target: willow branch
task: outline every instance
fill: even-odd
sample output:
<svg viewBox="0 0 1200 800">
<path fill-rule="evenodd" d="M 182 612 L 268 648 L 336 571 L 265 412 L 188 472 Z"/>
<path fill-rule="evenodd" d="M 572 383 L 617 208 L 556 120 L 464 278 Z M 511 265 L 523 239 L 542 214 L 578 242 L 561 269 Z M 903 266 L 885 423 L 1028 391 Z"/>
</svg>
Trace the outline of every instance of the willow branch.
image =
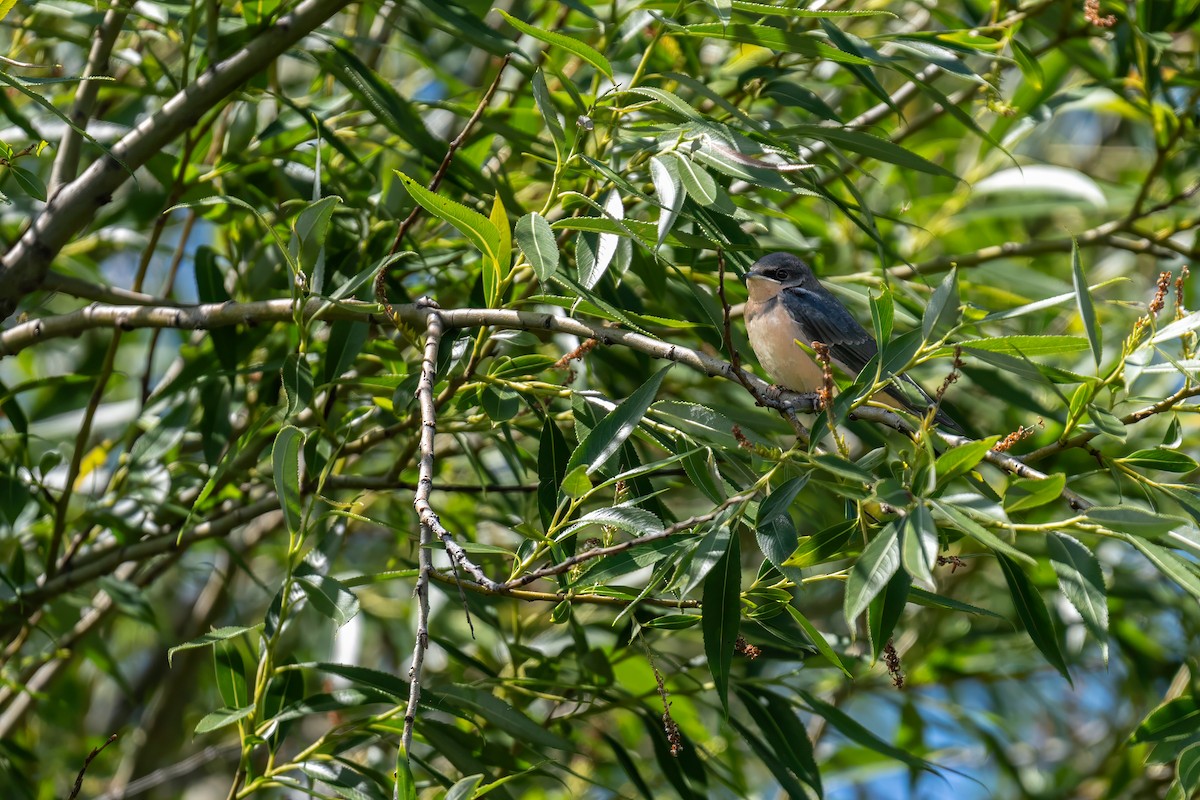
<svg viewBox="0 0 1200 800">
<path fill-rule="evenodd" d="M 51 196 L 76 177 L 83 137 L 79 131 L 85 129 L 94 109 L 101 82 L 88 79 L 103 75 L 109 70 L 109 60 L 117 37 L 123 26 L 128 14 L 129 3 L 125 2 L 109 8 L 96 32 L 70 114 L 70 120 L 76 127 L 67 127 L 59 144 L 53 165 L 48 189 Z"/>
<path fill-rule="evenodd" d="M 228 58 L 213 65 L 153 113 L 146 114 L 140 123 L 78 177 L 49 199 L 42 212 L 0 260 L 0 320 L 8 317 L 25 295 L 41 286 L 51 262 L 64 245 L 89 223 L 98 209 L 111 201 L 112 194 L 137 170 L 193 125 L 197 120 L 324 21 L 348 4 L 349 0 L 300 0 L 295 9 L 258 34 Z"/>
<path fill-rule="evenodd" d="M 729 507 L 753 499 L 757 492 L 750 492 L 731 496 L 711 511 L 673 524 L 657 532 L 647 534 L 606 547 L 593 548 L 565 559 L 555 564 L 529 572 L 498 587 L 502 591 L 508 592 L 515 588 L 522 587 L 539 579 L 564 573 L 585 562 L 606 556 L 619 553 L 654 542 L 659 541 L 713 520 Z"/>
</svg>

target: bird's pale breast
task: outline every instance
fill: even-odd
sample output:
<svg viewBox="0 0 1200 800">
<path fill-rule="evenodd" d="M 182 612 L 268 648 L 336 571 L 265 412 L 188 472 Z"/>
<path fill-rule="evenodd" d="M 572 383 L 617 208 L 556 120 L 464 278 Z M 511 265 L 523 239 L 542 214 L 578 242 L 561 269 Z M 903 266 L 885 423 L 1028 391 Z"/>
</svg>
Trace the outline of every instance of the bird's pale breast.
<svg viewBox="0 0 1200 800">
<path fill-rule="evenodd" d="M 796 340 L 804 341 L 803 333 L 776 294 L 755 298 L 754 284 L 763 282 L 753 281 L 751 296 L 745 307 L 745 323 L 750 342 L 760 364 L 774 383 L 794 391 L 807 393 L 817 391 L 823 384 L 822 368 L 796 344 Z"/>
</svg>

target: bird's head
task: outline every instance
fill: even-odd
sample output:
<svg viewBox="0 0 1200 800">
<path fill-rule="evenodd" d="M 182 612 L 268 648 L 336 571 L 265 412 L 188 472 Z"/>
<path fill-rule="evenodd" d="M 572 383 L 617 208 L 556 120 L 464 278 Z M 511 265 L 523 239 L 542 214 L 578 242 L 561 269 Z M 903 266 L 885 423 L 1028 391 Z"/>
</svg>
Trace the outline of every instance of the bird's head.
<svg viewBox="0 0 1200 800">
<path fill-rule="evenodd" d="M 776 294 L 782 289 L 803 286 L 813 286 L 817 280 L 808 265 L 799 258 L 788 253 L 778 252 L 760 258 L 744 275 L 752 299 L 763 300 Z"/>
</svg>

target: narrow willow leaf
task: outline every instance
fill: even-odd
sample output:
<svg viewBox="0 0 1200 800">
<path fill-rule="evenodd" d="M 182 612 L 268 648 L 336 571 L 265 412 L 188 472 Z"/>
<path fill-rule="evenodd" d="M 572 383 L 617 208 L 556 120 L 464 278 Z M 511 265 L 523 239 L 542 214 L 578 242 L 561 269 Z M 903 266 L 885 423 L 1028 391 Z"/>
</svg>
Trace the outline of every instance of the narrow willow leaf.
<svg viewBox="0 0 1200 800">
<path fill-rule="evenodd" d="M 251 715 L 255 710 L 255 706 L 251 704 L 240 708 L 223 708 L 208 714 L 199 721 L 194 730 L 194 734 L 201 734 L 210 732 L 232 724 Z"/>
<path fill-rule="evenodd" d="M 432 214 L 447 222 L 460 231 L 486 258 L 497 264 L 500 254 L 500 235 L 493 222 L 479 213 L 463 205 L 445 198 L 428 189 L 397 169 L 395 173 L 414 200 Z"/>
<path fill-rule="evenodd" d="M 662 382 L 672 365 L 668 365 L 655 374 L 624 401 L 605 416 L 587 435 L 572 454 L 567 466 L 567 473 L 583 466 L 588 474 L 594 473 L 615 453 L 636 428 L 653 402 Z"/>
<path fill-rule="evenodd" d="M 538 69 L 534 72 L 531 83 L 533 96 L 539 111 L 550 132 L 555 147 L 558 165 L 561 165 L 566 136 L 559 116 L 554 104 L 542 70 Z"/>
<path fill-rule="evenodd" d="M 678 153 L 670 153 L 678 168 L 678 174 L 681 182 L 688 195 L 697 203 L 703 206 L 711 206 L 717 201 L 718 195 L 716 183 L 709 173 L 694 162 L 688 157 Z"/>
<path fill-rule="evenodd" d="M 682 208 L 685 196 L 680 179 L 668 168 L 662 157 L 655 156 L 650 159 L 650 173 L 660 205 L 656 246 L 661 247 Z"/>
<path fill-rule="evenodd" d="M 186 643 L 168 649 L 168 665 L 171 666 L 171 662 L 175 653 L 198 648 L 211 646 L 217 643 L 237 637 L 260 628 L 262 624 L 253 626 L 229 626 L 216 628 Z"/>
<path fill-rule="evenodd" d="M 1035 90 L 1040 91 L 1044 83 L 1045 77 L 1036 55 L 1031 51 L 1014 36 L 1010 36 L 1008 41 L 1012 47 L 1014 57 L 1026 82 Z"/>
<path fill-rule="evenodd" d="M 497 253 L 494 261 L 489 265 L 488 259 L 484 259 L 483 279 L 485 299 L 489 307 L 499 306 L 501 288 L 510 270 L 512 258 L 512 233 L 506 211 L 498 193 L 494 197 L 493 204 L 489 220 L 497 234 Z"/>
<path fill-rule="evenodd" d="M 323 615 L 334 621 L 338 629 L 355 617 L 360 609 L 359 602 L 355 594 L 347 587 L 335 579 L 325 575 L 309 574 L 297 577 L 297 583 L 307 596 L 312 607 Z"/>
<path fill-rule="evenodd" d="M 1097 320 L 1095 310 L 1089 289 L 1083 273 L 1078 242 L 1072 237 L 1072 274 L 1077 306 L 1097 367 L 1101 365 L 1103 345 L 1100 326 Z"/>
<path fill-rule="evenodd" d="M 1095 506 L 1088 509 L 1085 513 L 1090 520 L 1113 530 L 1136 536 L 1150 536 L 1167 533 L 1185 522 L 1178 518 L 1153 512 L 1130 505 L 1119 506 Z"/>
<path fill-rule="evenodd" d="M 1157 344 L 1174 339 L 1200 328 L 1200 311 L 1196 311 L 1167 325 L 1158 331 L 1150 341 L 1151 344 Z"/>
<path fill-rule="evenodd" d="M 540 517 L 544 530 L 549 528 L 558 503 L 559 492 L 566 474 L 570 452 L 565 438 L 552 419 L 551 415 L 547 414 L 544 420 L 538 448 L 538 490 L 537 495 Z"/>
<path fill-rule="evenodd" d="M 1130 466 L 1145 468 L 1174 473 L 1187 473 L 1197 469 L 1198 465 L 1196 461 L 1189 456 L 1174 449 L 1161 448 L 1139 450 L 1129 455 L 1115 460 Z"/>
<path fill-rule="evenodd" d="M 1194 735 L 1195 731 L 1200 729 L 1200 698 L 1194 695 L 1185 695 L 1168 701 L 1147 715 L 1135 731 L 1130 740 L 1134 743 L 1145 743 L 1166 741 L 1177 738 Z"/>
<path fill-rule="evenodd" d="M 1059 641 L 1058 636 L 1043 598 L 1032 582 L 1016 562 L 1001 553 L 996 553 L 1009 589 L 1018 618 L 1036 646 L 1048 663 L 1053 666 L 1073 685 Z"/>
<path fill-rule="evenodd" d="M 704 117 L 692 106 L 677 95 L 669 91 L 660 88 L 648 86 L 630 88 L 627 93 L 638 94 L 656 100 L 665 107 L 673 111 L 685 119 L 697 122 L 705 121 Z"/>
<path fill-rule="evenodd" d="M 1016 335 L 963 341 L 958 344 L 971 349 L 1013 355 L 1023 355 L 1028 357 L 1063 354 L 1067 354 L 1089 349 L 1088 341 L 1082 337 L 1062 335 Z M 952 354 L 953 346 L 945 349 L 945 354 Z"/>
<path fill-rule="evenodd" d="M 816 139 L 903 168 L 958 180 L 957 176 L 948 170 L 889 140 L 860 131 L 847 128 L 828 127 L 807 124 L 795 126 L 789 129 L 792 134 Z M 865 65 L 871 63 L 865 59 L 856 59 Z"/>
<path fill-rule="evenodd" d="M 1057 500 L 1065 487 L 1066 478 L 1064 474 L 1059 473 L 1042 478 L 1016 478 L 1012 480 L 1004 498 L 1005 511 L 1016 512 L 1038 507 Z"/>
<path fill-rule="evenodd" d="M 285 413 L 288 418 L 294 417 L 309 406 L 314 396 L 314 379 L 311 366 L 303 354 L 291 353 L 285 358 L 281 373 L 282 386 L 287 403 Z"/>
<path fill-rule="evenodd" d="M 868 544 L 851 569 L 846 584 L 844 606 L 844 616 L 852 628 L 857 618 L 884 588 L 901 565 L 899 538 L 901 521 L 895 519 L 877 533 Z"/>
<path fill-rule="evenodd" d="M 273 446 L 272 457 L 274 483 L 288 531 L 294 535 L 301 531 L 302 523 L 302 505 L 303 501 L 300 489 L 300 450 L 304 438 L 302 432 L 294 426 L 289 425 L 282 427 L 277 435 Z"/>
<path fill-rule="evenodd" d="M 570 752 L 575 750 L 572 744 L 552 732 L 549 728 L 536 722 L 520 710 L 486 690 L 458 684 L 447 686 L 438 686 L 438 692 L 449 701 L 465 706 L 499 729 L 508 733 L 518 742 Z"/>
<path fill-rule="evenodd" d="M 951 481 L 969 472 L 982 461 L 986 454 L 999 440 L 999 436 L 992 436 L 985 439 L 972 442 L 951 448 L 940 455 L 935 462 L 938 486 L 943 487 Z"/>
<path fill-rule="evenodd" d="M 795 552 L 784 561 L 784 565 L 799 568 L 809 567 L 842 557 L 843 551 L 849 541 L 851 536 L 857 529 L 857 520 L 851 519 L 822 530 L 801 540 Z"/>
<path fill-rule="evenodd" d="M 878 296 L 870 295 L 870 303 L 873 326 L 877 342 L 890 342 L 892 334 L 894 315 L 894 303 L 891 288 L 886 284 L 881 287 L 881 291 Z"/>
<path fill-rule="evenodd" d="M 883 16 L 896 17 L 893 12 L 881 10 L 814 10 L 802 8 L 795 8 L 784 5 L 774 5 L 746 0 L 732 0 L 732 7 L 737 10 L 746 12 L 758 16 L 783 16 L 795 18 L 826 18 L 849 17 Z"/>
<path fill-rule="evenodd" d="M 930 500 L 930 506 L 955 527 L 988 548 L 1002 553 L 1015 560 L 1024 562 L 1031 566 L 1036 566 L 1037 560 L 1017 549 L 977 522 L 964 512 L 951 503 L 944 503 L 938 500 Z"/>
<path fill-rule="evenodd" d="M 739 628 L 741 583 L 740 548 L 738 536 L 732 536 L 725 554 L 705 579 L 702 596 L 702 625 L 705 653 L 718 695 L 728 717 L 728 694 L 730 671 Z"/>
<path fill-rule="evenodd" d="M 887 642 L 891 638 L 907 604 L 909 596 L 913 588 L 913 578 L 903 570 L 899 570 L 892 577 L 883 591 L 873 599 L 867 608 L 867 631 L 871 646 L 872 658 L 877 661 Z"/>
<path fill-rule="evenodd" d="M 885 741 L 845 712 L 830 704 L 820 700 L 814 695 L 803 689 L 796 689 L 798 695 L 813 713 L 823 718 L 831 725 L 850 740 L 870 750 L 900 761 L 915 769 L 938 773 L 932 763 L 911 754 L 908 750 L 893 745 Z"/>
<path fill-rule="evenodd" d="M 961 317 L 961 303 L 956 269 L 952 269 L 934 292 L 922 318 L 922 334 L 924 341 L 931 342 L 943 339 L 958 323 Z"/>
<path fill-rule="evenodd" d="M 656 535 L 663 533 L 664 527 L 659 517 L 649 510 L 633 506 L 616 506 L 593 510 L 585 515 L 565 529 L 560 536 L 564 537 L 590 525 L 598 525 L 620 529 L 635 536 Z"/>
<path fill-rule="evenodd" d="M 553 232 L 547 220 L 537 212 L 532 212 L 520 218 L 515 227 L 516 242 L 530 264 L 539 280 L 543 282 L 548 281 L 557 271 L 559 263 L 559 252 Z"/>
<path fill-rule="evenodd" d="M 589 290 L 594 288 L 604 275 L 612 263 L 615 256 L 620 238 L 617 234 L 603 233 L 598 236 L 595 257 L 586 273 L 581 266 L 580 275 L 580 282 Z M 617 221 L 623 220 L 624 210 L 622 200 L 617 190 L 613 189 L 609 193 L 604 205 L 604 210 L 608 217 Z"/>
<path fill-rule="evenodd" d="M 1121 420 L 1109 411 L 1098 406 L 1093 403 L 1088 403 L 1086 407 L 1089 419 L 1101 432 L 1123 441 L 1127 438 L 1127 428 Z"/>
<path fill-rule="evenodd" d="M 502 9 L 497 9 L 507 22 L 519 31 L 534 38 L 556 47 L 563 49 L 591 65 L 611 81 L 613 77 L 612 67 L 605 56 L 590 46 L 579 40 L 556 32 L 543 30 L 528 24 L 513 16 Z"/>
<path fill-rule="evenodd" d="M 1200 600 L 1200 575 L 1191 563 L 1181 558 L 1173 552 L 1165 548 L 1134 536 L 1130 536 L 1126 539 L 1140 551 L 1165 575 L 1194 597 Z"/>
<path fill-rule="evenodd" d="M 348 370 L 360 353 L 370 333 L 370 328 L 367 323 L 348 320 L 336 320 L 330 324 L 330 332 L 325 354 L 323 380 L 327 384 L 336 380 Z"/>
<path fill-rule="evenodd" d="M 762 733 L 764 741 L 768 744 L 781 763 L 794 775 L 813 789 L 819 798 L 823 793 L 819 770 L 815 761 L 812 744 L 805 728 L 792 705 L 786 698 L 765 689 L 746 685 L 737 687 L 736 693 Z"/>
<path fill-rule="evenodd" d="M 932 569 L 936 562 L 938 547 L 938 537 L 937 530 L 929 510 L 925 505 L 919 503 L 904 518 L 902 553 L 903 566 L 912 579 L 930 589 L 934 587 Z"/>
<path fill-rule="evenodd" d="M 1079 613 L 1086 627 L 1101 646 L 1104 662 L 1108 664 L 1108 626 L 1109 622 L 1106 587 L 1099 563 L 1094 554 L 1076 539 L 1061 533 L 1055 533 L 1046 539 L 1049 556 L 1063 593 Z"/>
<path fill-rule="evenodd" d="M 787 609 L 791 617 L 802 629 L 809 640 L 816 648 L 818 652 L 828 660 L 848 677 L 853 678 L 852 674 L 844 665 L 840 658 L 830 645 L 822 633 L 795 607 L 788 605 Z"/>
</svg>

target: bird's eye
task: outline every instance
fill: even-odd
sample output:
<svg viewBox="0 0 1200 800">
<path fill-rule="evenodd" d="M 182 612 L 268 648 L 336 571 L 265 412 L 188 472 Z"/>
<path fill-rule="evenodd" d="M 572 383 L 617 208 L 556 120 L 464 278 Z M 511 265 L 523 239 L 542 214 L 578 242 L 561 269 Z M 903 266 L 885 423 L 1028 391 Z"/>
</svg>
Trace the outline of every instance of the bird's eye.
<svg viewBox="0 0 1200 800">
<path fill-rule="evenodd" d="M 781 281 L 785 280 L 787 276 L 786 270 L 782 269 L 777 269 L 773 271 L 772 276 L 773 279 Z"/>
</svg>

